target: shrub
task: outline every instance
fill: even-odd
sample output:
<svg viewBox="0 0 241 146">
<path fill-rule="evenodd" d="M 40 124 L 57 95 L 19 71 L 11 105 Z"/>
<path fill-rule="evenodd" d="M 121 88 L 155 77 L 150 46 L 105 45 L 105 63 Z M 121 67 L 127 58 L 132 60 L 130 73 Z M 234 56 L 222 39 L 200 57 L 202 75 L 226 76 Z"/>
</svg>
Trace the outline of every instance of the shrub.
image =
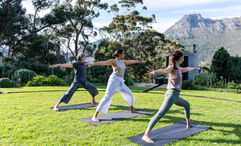
<svg viewBox="0 0 241 146">
<path fill-rule="evenodd" d="M 45 74 L 51 73 L 51 71 L 49 67 L 48 69 L 48 65 L 44 64 L 38 64 L 30 62 L 22 61 L 16 61 L 18 62 L 14 62 L 14 67 L 18 69 L 24 68 L 27 69 L 31 70 L 37 73 L 38 74 L 44 75 Z"/>
<path fill-rule="evenodd" d="M 55 75 L 51 75 L 49 76 L 45 79 L 46 85 L 51 86 L 65 86 L 66 84 L 66 82 L 62 79 L 58 77 Z"/>
<path fill-rule="evenodd" d="M 212 87 L 214 82 L 215 82 L 217 78 L 215 74 L 213 73 L 204 73 L 200 74 L 196 74 L 194 77 L 193 84 L 196 85 L 210 87 Z"/>
<path fill-rule="evenodd" d="M 47 84 L 46 81 L 46 77 L 39 75 L 34 77 L 33 78 L 31 81 L 27 81 L 29 82 L 25 85 L 28 86 L 43 86 Z"/>
<path fill-rule="evenodd" d="M 8 78 L 0 78 L 0 87 L 3 88 L 9 88 L 13 87 L 12 81 Z"/>
<path fill-rule="evenodd" d="M 219 81 L 214 84 L 214 88 L 222 88 L 223 86 L 223 82 L 221 81 Z"/>
<path fill-rule="evenodd" d="M 3 77 L 7 77 L 10 78 L 12 74 L 13 74 L 15 70 L 12 64 L 8 63 L 4 63 L 0 65 L 1 71 L 0 70 L 2 79 Z"/>
<path fill-rule="evenodd" d="M 96 78 L 92 78 L 91 81 L 93 83 L 97 83 L 97 79 Z"/>
<path fill-rule="evenodd" d="M 188 80 L 184 80 L 182 84 L 182 89 L 186 89 L 190 90 L 194 89 L 194 85 L 189 81 Z"/>
<path fill-rule="evenodd" d="M 132 85 L 134 85 L 134 83 L 133 79 L 129 78 L 128 77 L 125 81 L 125 83 L 127 86 Z"/>
<path fill-rule="evenodd" d="M 67 84 L 68 85 L 69 85 L 73 82 L 74 78 L 74 70 L 70 68 L 65 68 L 64 71 L 65 71 L 65 75 L 62 77 L 60 78 L 64 79 Z"/>
<path fill-rule="evenodd" d="M 227 84 L 228 89 L 236 89 L 237 85 L 238 86 L 233 80 L 232 82 L 228 82 L 228 86 Z"/>
<path fill-rule="evenodd" d="M 0 78 L 4 77 L 3 74 L 3 66 L 4 65 L 0 64 Z"/>
<path fill-rule="evenodd" d="M 129 75 L 128 70 L 125 70 L 125 74 L 124 77 L 125 83 L 127 86 L 132 85 L 134 85 L 134 81 Z"/>
<path fill-rule="evenodd" d="M 51 75 L 46 78 L 46 77 L 39 75 L 40 76 L 35 76 L 32 80 L 28 82 L 26 86 L 65 86 L 66 84 L 66 82 L 62 79 L 58 77 L 55 75 Z"/>
<path fill-rule="evenodd" d="M 31 62 L 21 61 L 13 61 L 9 60 L 11 61 L 5 61 L 3 64 L 3 70 L 4 76 L 9 76 L 10 78 L 12 74 L 13 75 L 15 70 L 22 69 L 26 69 L 34 71 L 37 74 L 46 76 L 51 75 L 53 74 L 58 76 L 62 78 L 64 75 L 68 74 L 69 70 L 73 70 L 72 69 L 58 68 L 50 68 L 48 65 L 44 64 L 35 63 Z M 13 72 L 11 71 L 14 70 Z"/>
<path fill-rule="evenodd" d="M 93 66 L 89 68 L 88 67 L 86 79 L 91 82 L 101 83 L 105 83 L 107 82 L 110 75 L 112 71 L 112 69 L 110 67 L 106 66 Z"/>
<path fill-rule="evenodd" d="M 21 85 L 24 85 L 33 78 L 36 74 L 34 71 L 26 69 L 20 69 L 14 72 L 14 78 L 19 82 L 20 82 Z"/>
<path fill-rule="evenodd" d="M 207 84 L 208 74 L 204 73 L 202 74 L 196 74 L 194 77 L 193 84 L 195 85 L 206 86 Z"/>
<path fill-rule="evenodd" d="M 237 92 L 238 94 L 240 89 L 241 91 L 241 84 L 237 84 L 236 88 L 237 90 Z"/>
<path fill-rule="evenodd" d="M 108 80 L 105 75 L 101 74 L 100 73 L 97 77 L 97 82 L 100 83 L 106 83 L 103 81 Z"/>
<path fill-rule="evenodd" d="M 205 86 L 195 85 L 194 86 L 193 90 L 206 90 L 206 87 Z"/>
</svg>

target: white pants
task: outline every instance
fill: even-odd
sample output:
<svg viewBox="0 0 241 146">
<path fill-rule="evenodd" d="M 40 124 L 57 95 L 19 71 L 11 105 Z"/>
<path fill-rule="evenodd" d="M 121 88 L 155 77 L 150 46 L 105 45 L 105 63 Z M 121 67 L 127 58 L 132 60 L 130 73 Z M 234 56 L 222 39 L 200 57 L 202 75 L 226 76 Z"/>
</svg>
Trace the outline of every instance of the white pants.
<svg viewBox="0 0 241 146">
<path fill-rule="evenodd" d="M 133 105 L 135 100 L 133 95 L 131 91 L 125 84 L 123 78 L 117 76 L 113 76 L 111 75 L 108 81 L 107 87 L 106 90 L 105 95 L 99 103 L 98 107 L 97 107 L 96 111 L 102 113 L 107 113 L 108 110 L 110 106 L 113 96 L 118 92 L 120 93 L 128 105 L 128 106 L 132 106 Z"/>
</svg>

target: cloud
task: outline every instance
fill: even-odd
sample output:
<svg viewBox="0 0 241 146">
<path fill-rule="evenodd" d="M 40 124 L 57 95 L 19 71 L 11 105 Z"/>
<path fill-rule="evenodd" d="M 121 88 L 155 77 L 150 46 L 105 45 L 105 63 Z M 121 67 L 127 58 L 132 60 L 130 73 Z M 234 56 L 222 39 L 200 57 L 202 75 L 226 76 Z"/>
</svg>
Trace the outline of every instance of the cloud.
<svg viewBox="0 0 241 146">
<path fill-rule="evenodd" d="M 205 17 L 211 18 L 214 19 L 218 19 L 226 17 L 230 17 L 239 16 L 241 15 L 241 4 L 237 5 L 238 2 L 234 0 L 143 0 L 148 9 L 143 13 L 148 15 L 149 16 L 153 13 L 155 14 L 157 18 L 157 22 L 152 25 L 154 29 L 160 32 L 163 32 L 171 26 L 173 25 L 184 15 L 192 13 L 199 13 Z M 101 16 L 93 20 L 95 27 L 99 28 L 105 26 L 107 26 L 111 21 L 113 16 L 110 14 L 106 14 L 106 12 L 101 12 Z M 23 2 L 23 6 L 27 9 L 27 13 L 32 13 L 34 12 L 34 8 L 32 5 L 30 0 L 24 0 Z M 221 2 L 224 7 L 226 3 L 236 3 L 236 5 L 222 8 L 217 8 L 213 7 L 209 9 L 206 7 L 204 7 L 204 9 L 198 6 L 213 6 L 215 5 L 220 6 Z M 100 2 L 105 2 L 109 4 L 110 5 L 119 1 L 117 0 L 103 0 Z M 193 9 L 195 5 L 196 9 Z M 178 9 L 182 7 L 182 10 Z M 183 7 L 185 7 L 184 11 Z M 44 11 L 43 14 L 45 14 Z"/>
<path fill-rule="evenodd" d="M 238 6 L 233 6 L 222 8 L 205 9 L 199 9 L 187 10 L 183 10 L 173 11 L 173 13 L 180 14 L 180 13 L 185 14 L 196 13 L 200 13 L 205 15 L 209 17 L 211 16 L 213 18 L 220 19 L 218 18 L 230 17 L 241 16 L 241 5 L 236 5 Z"/>
<path fill-rule="evenodd" d="M 165 19 L 161 19 L 163 18 L 158 19 L 158 17 L 156 21 L 158 22 L 152 24 L 153 29 L 154 29 L 162 33 L 168 29 L 170 27 L 176 23 L 179 19 L 170 19 L 172 18 L 168 19 L 169 18 Z M 104 26 L 108 26 L 110 22 L 105 22 L 93 21 L 93 23 L 95 27 L 96 28 L 100 28 Z"/>
<path fill-rule="evenodd" d="M 152 28 L 162 33 L 164 33 L 164 32 L 178 21 L 178 19 L 157 19 L 157 23 L 153 23 L 152 25 L 154 27 Z"/>
<path fill-rule="evenodd" d="M 207 4 L 212 3 L 228 2 L 231 0 L 143 0 L 144 5 L 146 5 L 148 9 L 149 8 L 166 8 L 177 7 L 181 7 L 195 5 Z M 109 4 L 117 3 L 119 1 L 117 0 L 102 0 L 100 1 L 105 2 Z"/>
<path fill-rule="evenodd" d="M 188 6 L 199 5 L 207 4 L 212 3 L 214 3 L 227 2 L 231 0 L 144 0 L 144 5 L 146 5 L 148 9 L 159 8 L 175 8 Z"/>
</svg>

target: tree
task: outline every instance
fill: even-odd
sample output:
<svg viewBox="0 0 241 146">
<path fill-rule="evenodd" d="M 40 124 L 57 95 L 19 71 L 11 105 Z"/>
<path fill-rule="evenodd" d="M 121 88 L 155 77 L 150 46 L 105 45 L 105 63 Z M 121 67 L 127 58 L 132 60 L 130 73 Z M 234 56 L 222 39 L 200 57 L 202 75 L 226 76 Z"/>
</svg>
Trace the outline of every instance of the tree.
<svg viewBox="0 0 241 146">
<path fill-rule="evenodd" d="M 77 56 L 80 51 L 85 52 L 91 47 L 89 42 L 89 38 L 97 35 L 97 34 L 93 29 L 93 25 L 92 20 L 97 17 L 99 16 L 99 10 L 102 9 L 107 9 L 108 6 L 107 3 L 103 3 L 102 4 L 100 0 L 86 1 L 88 0 L 77 0 L 75 4 L 70 3 L 73 1 L 69 0 L 65 0 L 64 3 L 53 9 L 52 10 L 50 14 L 46 15 L 45 19 L 45 23 L 48 24 L 54 24 L 52 23 L 63 21 L 60 23 L 56 23 L 55 28 L 56 26 L 57 30 L 56 35 L 62 38 L 63 38 L 63 43 L 69 51 L 70 51 L 74 58 Z"/>
<path fill-rule="evenodd" d="M 217 76 L 220 80 L 222 77 L 227 81 L 229 81 L 230 73 L 231 73 L 232 65 L 230 57 L 230 54 L 222 47 L 216 51 L 212 59 L 211 70 L 212 72 L 216 73 Z"/>
<path fill-rule="evenodd" d="M 100 58 L 105 59 L 112 57 L 110 56 L 117 47 L 125 49 L 125 59 L 136 59 L 145 60 L 147 64 L 137 64 L 129 67 L 129 72 L 134 79 L 135 77 L 135 81 L 143 81 L 143 74 L 149 71 L 150 68 L 153 69 L 162 67 L 163 58 L 162 55 L 169 53 L 175 49 L 179 49 L 184 50 L 184 47 L 179 43 L 170 40 L 165 38 L 164 34 L 158 32 L 152 29 L 150 24 L 155 22 L 155 14 L 150 17 L 142 17 L 135 7 L 139 4 L 143 4 L 143 0 L 120 0 L 118 4 L 113 4 L 110 8 L 109 12 L 113 12 L 117 14 L 109 25 L 101 28 L 99 32 L 104 40 L 109 40 L 107 41 L 103 41 L 103 44 L 100 44 L 98 48 L 95 52 L 95 60 Z M 124 15 L 119 13 L 124 11 L 125 11 Z M 143 8 L 145 10 L 147 9 L 144 5 Z M 123 11 L 119 10 L 124 9 Z M 118 44 L 118 46 L 115 45 Z"/>
<path fill-rule="evenodd" d="M 241 57 L 235 56 L 236 57 L 231 56 L 232 68 L 231 74 L 230 76 L 230 80 L 235 80 L 233 81 L 237 82 L 241 83 Z"/>
<path fill-rule="evenodd" d="M 113 12 L 118 14 L 113 18 L 113 19 L 111 23 L 106 27 L 101 28 L 100 31 L 102 32 L 106 32 L 113 38 L 109 38 L 107 39 L 113 40 L 117 40 L 122 42 L 127 38 L 131 39 L 139 33 L 145 30 L 145 29 L 149 29 L 152 28 L 149 24 L 153 23 L 155 20 L 155 16 L 153 13 L 152 17 L 144 17 L 139 14 L 141 13 L 136 10 L 136 6 L 139 4 L 143 5 L 143 0 L 120 0 L 117 4 L 113 4 L 110 8 L 109 12 Z M 119 13 L 124 11 L 124 14 Z M 146 7 L 144 5 L 145 9 L 146 11 Z M 123 11 L 119 10 L 123 9 Z M 117 7 L 120 6 L 121 8 Z"/>
<path fill-rule="evenodd" d="M 95 50 L 94 55 L 95 62 L 96 61 L 101 61 L 111 59 L 114 57 L 112 56 L 114 51 L 117 49 L 115 48 L 121 48 L 125 50 L 128 48 L 123 48 L 122 44 L 120 42 L 116 41 L 112 41 L 102 40 L 98 46 L 99 47 Z M 126 56 L 129 56 L 127 55 L 129 54 L 125 53 Z"/>
<path fill-rule="evenodd" d="M 49 39 L 48 37 L 50 36 L 43 34 L 44 35 L 39 35 L 35 34 L 37 35 L 32 35 L 32 37 L 27 38 L 24 40 L 22 42 L 16 49 L 18 53 L 17 54 L 16 53 L 17 57 L 15 57 L 21 61 L 33 62 L 34 63 L 47 64 L 64 63 L 65 61 L 65 59 L 62 52 L 61 53 L 60 44 L 60 40 L 59 40 L 53 36 Z"/>
<path fill-rule="evenodd" d="M 14 55 L 14 49 L 19 40 L 23 38 L 26 34 L 27 33 L 26 31 L 28 28 L 28 22 L 29 22 L 25 15 L 25 8 L 24 10 L 21 4 L 22 0 L 4 0 L 0 2 L 0 46 L 5 46 L 3 47 L 8 48 L 8 56 L 13 55 Z"/>
<path fill-rule="evenodd" d="M 60 50 L 60 40 L 53 35 L 53 32 L 54 34 L 56 28 L 53 27 L 54 24 L 63 22 L 63 20 L 61 21 L 56 21 L 52 23 L 47 24 L 46 22 L 45 24 L 45 17 L 41 16 L 40 15 L 39 13 L 43 10 L 52 8 L 59 2 L 55 0 L 32 0 L 32 3 L 34 7 L 34 14 L 25 15 L 25 19 L 28 20 L 28 26 L 25 30 L 25 34 L 21 37 L 19 37 L 14 46 L 10 46 L 13 48 L 13 52 L 15 52 L 11 54 L 16 58 L 14 59 L 19 59 L 19 61 L 26 61 L 36 63 L 48 64 L 50 63 L 63 62 L 64 58 Z"/>
<path fill-rule="evenodd" d="M 48 39 L 44 39 L 46 40 L 45 47 L 44 45 L 45 49 L 48 49 L 48 42 L 50 38 L 53 33 L 52 28 L 53 30 L 52 25 L 57 23 L 61 23 L 63 21 L 59 21 L 52 23 L 46 24 L 44 18 L 40 17 L 39 13 L 43 10 L 53 7 L 59 1 L 53 0 L 33 0 L 32 2 L 34 6 L 35 10 L 34 14 L 25 15 L 25 11 L 27 11 L 22 7 L 21 2 L 22 4 L 22 0 L 6 0 L 1 3 L 0 10 L 0 16 L 1 14 L 0 21 L 2 22 L 0 26 L 0 45 L 4 45 L 5 47 L 9 49 L 8 54 L 8 56 L 15 56 L 23 51 L 21 50 L 24 45 L 28 39 L 31 39 L 31 37 L 35 38 L 35 36 L 39 35 L 36 33 L 42 33 L 47 30 L 51 33 L 49 34 L 48 35 Z"/>
</svg>

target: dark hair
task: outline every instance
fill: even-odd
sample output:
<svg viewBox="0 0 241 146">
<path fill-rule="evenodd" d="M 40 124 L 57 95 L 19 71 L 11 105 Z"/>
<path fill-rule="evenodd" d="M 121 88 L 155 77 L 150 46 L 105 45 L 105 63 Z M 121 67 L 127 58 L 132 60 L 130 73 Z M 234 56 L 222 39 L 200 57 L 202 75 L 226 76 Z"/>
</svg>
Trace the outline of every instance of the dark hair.
<svg viewBox="0 0 241 146">
<path fill-rule="evenodd" d="M 85 57 L 85 54 L 83 53 L 79 54 L 78 54 L 76 58 L 78 60 L 76 61 L 81 61 L 82 58 Z"/>
<path fill-rule="evenodd" d="M 176 61 L 180 59 L 180 57 L 184 56 L 183 55 L 183 52 L 179 51 L 180 50 L 175 50 L 171 56 L 170 57 L 169 61 L 169 65 L 173 65 L 174 66 L 174 70 L 177 70 L 176 63 Z"/>
<path fill-rule="evenodd" d="M 117 57 L 125 51 L 122 49 L 116 49 L 114 53 L 113 52 L 113 56 Z"/>
</svg>

